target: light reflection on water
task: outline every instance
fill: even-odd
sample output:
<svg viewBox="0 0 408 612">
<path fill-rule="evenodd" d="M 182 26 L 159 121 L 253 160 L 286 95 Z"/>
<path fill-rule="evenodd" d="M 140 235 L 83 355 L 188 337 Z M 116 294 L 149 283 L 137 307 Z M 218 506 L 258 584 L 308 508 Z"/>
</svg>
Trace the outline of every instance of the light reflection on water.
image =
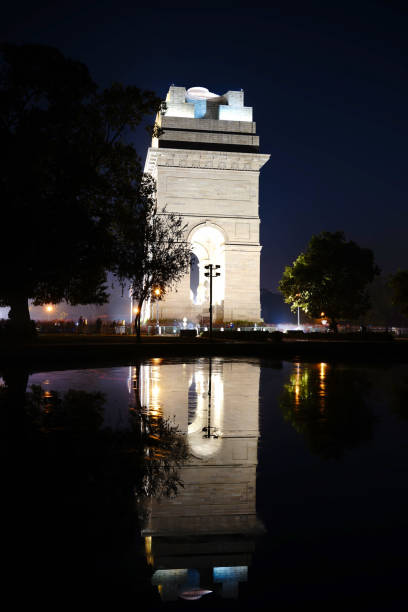
<svg viewBox="0 0 408 612">
<path fill-rule="evenodd" d="M 384 490 L 394 499 L 394 509 L 408 507 L 407 497 L 394 469 L 408 470 L 408 451 L 402 424 L 408 415 L 408 368 L 405 364 L 378 368 L 327 363 L 303 363 L 268 364 L 257 360 L 203 359 L 185 362 L 156 359 L 131 367 L 39 373 L 30 377 L 29 384 L 41 384 L 45 393 L 73 388 L 106 393 L 104 426 L 119 430 L 128 427 L 129 407 L 141 406 L 148 415 L 162 417 L 178 427 L 187 440 L 191 456 L 179 475 L 184 485 L 174 497 L 146 500 L 141 534 L 144 539 L 146 561 L 152 569 L 151 583 L 164 601 L 224 598 L 237 598 L 248 580 L 266 591 L 257 578 L 272 562 L 264 547 L 274 547 L 277 534 L 292 548 L 295 528 L 299 542 L 307 531 L 316 528 L 316 515 L 323 524 L 341 529 L 346 520 L 379 526 L 388 509 L 384 509 Z M 289 569 L 296 575 L 296 550 L 287 562 Z M 406 523 L 400 518 L 400 530 L 393 535 L 404 539 Z M 357 550 L 360 526 L 350 527 Z M 338 514 L 329 503 L 331 496 L 338 496 Z M 357 586 L 342 585 L 351 598 Z M 261 467 L 258 477 L 258 507 L 256 501 L 258 455 Z M 359 505 L 348 506 L 348 498 L 359 499 Z M 305 499 L 319 499 L 315 507 Z M 341 543 L 336 540 L 337 554 L 341 554 Z M 317 566 L 322 562 L 309 551 Z M 285 553 L 282 547 L 280 553 L 285 566 Z M 296 588 L 290 597 L 296 601 Z M 299 543 L 299 560 L 303 552 Z M 365 494 L 370 502 L 362 502 Z"/>
<path fill-rule="evenodd" d="M 255 537 L 264 531 L 256 515 L 256 473 L 259 430 L 259 364 L 210 358 L 180 364 L 155 360 L 129 368 L 68 372 L 37 374 L 30 377 L 29 384 L 40 384 L 61 392 L 72 386 L 106 392 L 104 426 L 126 427 L 126 410 L 118 402 L 118 384 L 122 383 L 128 394 L 127 403 L 122 393 L 124 406 L 141 406 L 149 417 L 160 416 L 175 425 L 186 437 L 191 455 L 189 461 L 178 473 L 184 485 L 175 497 L 149 500 L 144 509 L 145 520 L 141 533 L 145 540 L 146 559 L 153 569 L 152 584 L 157 586 L 162 601 L 176 601 L 179 597 L 192 601 L 213 593 L 229 599 L 238 597 L 240 582 L 245 582 L 255 545 Z"/>
</svg>

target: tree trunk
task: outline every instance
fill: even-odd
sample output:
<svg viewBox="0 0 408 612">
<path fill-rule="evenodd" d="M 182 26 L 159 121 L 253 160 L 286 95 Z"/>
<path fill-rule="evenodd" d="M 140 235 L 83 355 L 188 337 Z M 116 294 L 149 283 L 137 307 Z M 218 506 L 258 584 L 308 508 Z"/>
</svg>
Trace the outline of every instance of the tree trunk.
<svg viewBox="0 0 408 612">
<path fill-rule="evenodd" d="M 137 338 L 137 340 L 139 343 L 141 339 L 140 335 L 140 311 L 136 313 L 135 319 L 135 323 L 134 327 L 136 336 Z"/>
<path fill-rule="evenodd" d="M 8 328 L 10 332 L 18 336 L 31 337 L 36 335 L 35 325 L 34 321 L 31 321 L 28 305 L 28 298 L 21 296 L 10 299 L 10 310 L 8 316 Z"/>
<path fill-rule="evenodd" d="M 141 340 L 141 317 L 143 302 L 144 304 L 144 300 L 143 298 L 139 300 L 138 304 L 136 317 L 135 321 L 136 323 L 136 327 L 137 341 L 140 342 Z"/>
</svg>

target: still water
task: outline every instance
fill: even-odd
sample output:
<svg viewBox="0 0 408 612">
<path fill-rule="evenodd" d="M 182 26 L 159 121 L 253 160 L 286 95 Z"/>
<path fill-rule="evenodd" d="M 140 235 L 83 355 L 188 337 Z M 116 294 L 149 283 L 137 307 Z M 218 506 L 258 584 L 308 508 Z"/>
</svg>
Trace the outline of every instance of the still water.
<svg viewBox="0 0 408 612">
<path fill-rule="evenodd" d="M 401 610 L 406 604 L 408 497 L 408 364 L 376 366 L 213 358 L 180 361 L 155 359 L 127 367 L 43 372 L 29 375 L 21 419 L 22 434 L 16 437 L 14 451 L 20 502 L 16 518 L 16 547 L 31 601 L 99 603 L 108 601 L 118 606 L 145 604 L 147 609 L 177 609 L 187 607 L 226 609 L 239 605 L 290 610 L 311 604 L 316 609 Z M 9 373 L 4 373 L 3 399 L 13 387 Z"/>
</svg>

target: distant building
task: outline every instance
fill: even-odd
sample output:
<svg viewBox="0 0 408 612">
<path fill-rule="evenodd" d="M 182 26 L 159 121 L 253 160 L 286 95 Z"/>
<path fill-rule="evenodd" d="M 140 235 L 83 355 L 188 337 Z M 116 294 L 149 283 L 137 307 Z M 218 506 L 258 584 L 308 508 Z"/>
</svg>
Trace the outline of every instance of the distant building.
<svg viewBox="0 0 408 612">
<path fill-rule="evenodd" d="M 167 111 L 158 115 L 158 124 L 163 131 L 159 137 L 153 138 L 152 145 L 148 150 L 145 171 L 153 176 L 157 182 L 157 198 L 159 210 L 180 214 L 187 226 L 186 238 L 191 242 L 194 256 L 190 271 L 179 284 L 176 291 L 169 292 L 159 306 L 161 320 L 180 320 L 186 317 L 189 321 L 201 323 L 208 317 L 209 299 L 209 280 L 205 276 L 205 266 L 210 263 L 220 266 L 220 276 L 214 280 L 213 289 L 214 318 L 226 322 L 236 320 L 260 321 L 260 257 L 258 195 L 259 171 L 271 156 L 259 153 L 259 141 L 252 115 L 252 108 L 244 106 L 244 91 L 229 91 L 220 97 L 201 87 L 185 88 L 171 85 L 166 98 Z"/>
</svg>

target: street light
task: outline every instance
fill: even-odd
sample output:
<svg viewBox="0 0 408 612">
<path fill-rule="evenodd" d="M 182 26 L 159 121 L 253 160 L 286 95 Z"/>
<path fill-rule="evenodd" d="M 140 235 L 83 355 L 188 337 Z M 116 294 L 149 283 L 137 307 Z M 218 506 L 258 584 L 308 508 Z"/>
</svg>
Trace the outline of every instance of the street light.
<svg viewBox="0 0 408 612">
<path fill-rule="evenodd" d="M 50 320 L 50 318 L 52 311 L 53 313 L 54 307 L 52 304 L 49 304 L 45 306 L 45 309 L 48 314 L 47 319 L 49 322 Z"/>
<path fill-rule="evenodd" d="M 156 323 L 157 333 L 160 333 L 159 320 L 159 305 L 158 301 L 160 294 L 161 293 L 160 288 L 157 287 L 154 291 L 154 293 L 156 297 Z"/>
<path fill-rule="evenodd" d="M 212 318 L 213 314 L 212 305 L 212 279 L 220 276 L 220 272 L 215 272 L 215 270 L 220 268 L 220 265 L 207 264 L 204 268 L 209 271 L 205 273 L 205 276 L 210 278 L 210 304 L 209 308 L 210 318 L 210 339 L 212 339 Z"/>
</svg>

